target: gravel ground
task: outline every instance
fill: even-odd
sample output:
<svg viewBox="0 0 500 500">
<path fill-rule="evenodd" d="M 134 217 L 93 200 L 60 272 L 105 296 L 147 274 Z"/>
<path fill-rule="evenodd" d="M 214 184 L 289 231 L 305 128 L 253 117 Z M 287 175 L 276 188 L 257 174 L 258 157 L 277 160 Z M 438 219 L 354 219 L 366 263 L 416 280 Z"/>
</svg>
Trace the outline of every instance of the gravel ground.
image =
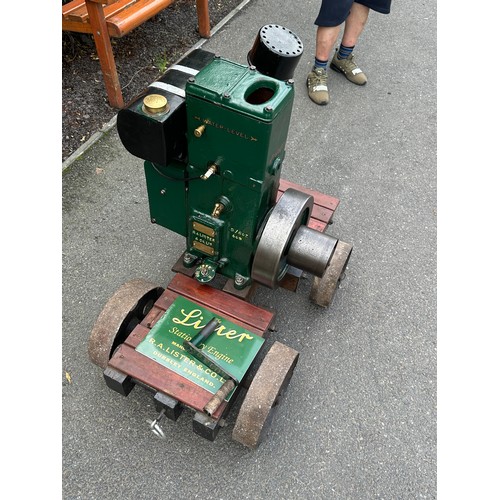
<svg viewBox="0 0 500 500">
<path fill-rule="evenodd" d="M 112 39 L 114 54 L 125 102 L 129 101 L 155 80 L 172 64 L 200 39 L 197 30 L 197 21 L 195 0 L 178 0 L 169 7 L 121 39 Z M 100 130 L 116 114 L 117 110 L 109 106 L 99 63 L 92 36 L 75 33 L 62 32 L 62 158 L 63 162 L 96 132 Z M 216 0 L 209 3 L 211 23 L 212 28 L 240 4 L 241 0 Z"/>
</svg>

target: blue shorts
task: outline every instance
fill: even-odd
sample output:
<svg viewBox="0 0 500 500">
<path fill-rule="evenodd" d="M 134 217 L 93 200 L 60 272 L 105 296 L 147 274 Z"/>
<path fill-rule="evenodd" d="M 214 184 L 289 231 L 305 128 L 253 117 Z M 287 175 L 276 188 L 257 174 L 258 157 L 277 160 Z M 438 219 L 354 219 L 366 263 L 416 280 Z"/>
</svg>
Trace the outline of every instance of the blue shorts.
<svg viewBox="0 0 500 500">
<path fill-rule="evenodd" d="M 320 10 L 317 18 L 314 24 L 318 26 L 327 27 L 331 27 L 338 26 L 344 22 L 348 16 L 354 0 L 322 0 Z M 382 14 L 389 14 L 390 12 L 391 0 L 356 0 L 356 2 Z"/>
</svg>

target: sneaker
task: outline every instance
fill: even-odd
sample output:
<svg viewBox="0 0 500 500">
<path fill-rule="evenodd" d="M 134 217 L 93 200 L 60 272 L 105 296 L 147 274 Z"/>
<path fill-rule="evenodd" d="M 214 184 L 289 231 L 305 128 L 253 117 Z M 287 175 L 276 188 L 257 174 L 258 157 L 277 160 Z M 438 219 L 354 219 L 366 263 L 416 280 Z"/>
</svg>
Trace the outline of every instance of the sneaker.
<svg viewBox="0 0 500 500">
<path fill-rule="evenodd" d="M 359 68 L 354 59 L 352 52 L 348 57 L 344 59 L 338 59 L 338 49 L 336 49 L 335 53 L 330 65 L 330 68 L 336 71 L 344 74 L 348 80 L 355 84 L 360 85 L 364 85 L 367 83 L 367 79 L 363 71 Z"/>
<path fill-rule="evenodd" d="M 327 84 L 327 73 L 325 69 L 319 68 L 315 68 L 308 74 L 307 81 L 308 95 L 316 104 L 321 105 L 325 105 L 329 103 L 329 96 Z"/>
</svg>

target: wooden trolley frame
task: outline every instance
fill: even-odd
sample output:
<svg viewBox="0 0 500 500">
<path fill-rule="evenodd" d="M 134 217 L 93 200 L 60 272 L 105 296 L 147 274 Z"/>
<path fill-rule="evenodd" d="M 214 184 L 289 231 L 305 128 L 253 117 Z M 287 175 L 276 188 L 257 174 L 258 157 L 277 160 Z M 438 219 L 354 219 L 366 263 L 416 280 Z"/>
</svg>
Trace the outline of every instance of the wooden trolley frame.
<svg viewBox="0 0 500 500">
<path fill-rule="evenodd" d="M 227 414 L 240 392 L 246 392 L 233 432 L 233 439 L 250 448 L 256 448 L 265 436 L 277 406 L 288 385 L 299 356 L 298 352 L 278 342 L 274 343 L 263 359 L 258 356 L 228 403 L 224 401 L 212 416 L 205 415 L 203 408 L 212 396 L 210 392 L 135 350 L 151 329 L 178 296 L 182 296 L 253 333 L 264 338 L 273 327 L 274 313 L 250 302 L 255 285 L 240 291 L 235 288 L 232 280 L 227 280 L 222 288 L 200 283 L 192 277 L 194 270 L 182 266 L 182 255 L 172 268 L 176 273 L 166 289 L 138 280 L 125 285 L 108 303 L 100 315 L 92 332 L 89 345 L 89 354 L 92 361 L 103 368 L 105 381 L 110 388 L 126 397 L 137 383 L 153 392 L 155 404 L 161 415 L 176 421 L 184 408 L 193 410 L 193 432 L 213 442 L 223 423 Z M 329 305 L 349 259 L 352 246 L 339 241 L 325 276 L 321 279 L 315 278 L 309 298 L 323 308 Z M 323 233 L 331 221 L 340 200 L 281 179 L 278 199 L 290 187 L 313 196 L 314 205 L 308 226 Z M 291 267 L 279 285 L 292 291 L 296 291 L 302 271 Z M 132 304 L 135 308 L 143 296 L 149 299 L 139 308 L 146 308 L 143 315 L 135 313 L 133 322 L 129 313 Z M 129 322 L 127 329 L 123 329 L 124 322 Z M 154 432 L 155 420 L 151 426 Z"/>
</svg>

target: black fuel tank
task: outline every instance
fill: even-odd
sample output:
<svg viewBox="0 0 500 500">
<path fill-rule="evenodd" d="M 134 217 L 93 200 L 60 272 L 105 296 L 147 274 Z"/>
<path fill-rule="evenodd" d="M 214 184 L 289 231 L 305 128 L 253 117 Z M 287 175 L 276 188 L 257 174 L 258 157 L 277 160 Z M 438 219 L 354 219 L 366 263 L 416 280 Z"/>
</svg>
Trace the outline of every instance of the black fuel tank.
<svg viewBox="0 0 500 500">
<path fill-rule="evenodd" d="M 160 165 L 167 165 L 171 160 L 186 161 L 187 152 L 185 91 L 186 81 L 213 60 L 215 54 L 201 49 L 195 49 L 166 71 L 163 76 L 151 84 L 142 93 L 137 96 L 124 108 L 117 113 L 117 130 L 121 141 L 126 149 L 133 155 Z M 148 96 L 162 96 L 156 98 L 156 102 L 163 102 L 165 97 L 168 103 L 166 109 L 152 107 L 144 104 L 144 99 Z"/>
</svg>

